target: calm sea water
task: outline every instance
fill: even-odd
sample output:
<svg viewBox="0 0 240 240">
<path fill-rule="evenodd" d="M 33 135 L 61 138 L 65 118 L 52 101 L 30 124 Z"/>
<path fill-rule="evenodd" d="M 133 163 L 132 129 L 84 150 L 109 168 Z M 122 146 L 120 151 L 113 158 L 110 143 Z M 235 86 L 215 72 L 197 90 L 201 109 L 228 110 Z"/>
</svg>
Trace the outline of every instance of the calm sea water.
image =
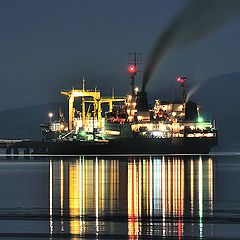
<svg viewBox="0 0 240 240">
<path fill-rule="evenodd" d="M 194 156 L 118 157 L 58 157 L 10 158 L 0 157 L 0 239 L 56 239 L 101 238 L 116 239 L 167 238 L 174 237 L 178 239 L 183 239 L 187 237 L 191 239 L 222 238 L 240 238 L 240 156 L 236 155 L 228 156 Z"/>
</svg>

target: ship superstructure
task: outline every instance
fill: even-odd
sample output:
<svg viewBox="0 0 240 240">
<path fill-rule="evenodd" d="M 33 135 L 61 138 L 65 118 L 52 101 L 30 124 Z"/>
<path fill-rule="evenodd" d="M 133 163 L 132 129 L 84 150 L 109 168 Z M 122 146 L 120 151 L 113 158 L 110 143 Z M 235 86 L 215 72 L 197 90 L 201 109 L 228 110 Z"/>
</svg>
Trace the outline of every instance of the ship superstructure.
<svg viewBox="0 0 240 240">
<path fill-rule="evenodd" d="M 63 91 L 60 93 L 68 98 L 68 120 L 65 121 L 62 112 L 58 121 L 51 121 L 41 125 L 44 137 L 44 142 L 66 143 L 69 147 L 72 141 L 75 145 L 80 143 L 81 147 L 77 152 L 85 152 L 87 144 L 92 146 L 86 152 L 109 152 L 113 153 L 130 152 L 167 152 L 182 153 L 189 152 L 188 147 L 193 147 L 195 152 L 209 152 L 210 148 L 217 144 L 217 130 L 214 122 L 206 120 L 202 117 L 199 105 L 192 101 L 186 101 L 186 92 L 185 88 L 186 76 L 176 78 L 179 89 L 179 98 L 176 100 L 166 100 L 156 99 L 153 108 L 149 106 L 148 101 L 147 92 L 138 90 L 135 86 L 135 77 L 137 73 L 137 64 L 129 65 L 130 82 L 131 84 L 131 93 L 125 97 L 115 97 L 113 93 L 111 97 L 103 97 L 99 89 L 90 90 L 86 90 L 85 81 L 83 78 L 82 89 L 73 89 L 69 91 Z M 103 144 L 103 149 L 99 148 L 99 144 Z M 118 150 L 125 145 L 125 149 Z M 74 148 L 70 147 L 72 152 Z"/>
<path fill-rule="evenodd" d="M 92 90 L 85 90 L 85 81 L 83 78 L 82 89 L 73 89 L 69 91 L 65 91 L 59 92 L 63 95 L 67 97 L 68 101 L 68 121 L 65 121 L 63 117 L 56 121 L 50 121 L 47 123 L 41 125 L 42 129 L 44 133 L 44 141 L 71 140 L 94 140 L 98 133 L 102 132 L 102 129 L 104 129 L 104 117 L 102 117 L 102 110 L 104 105 L 108 107 L 108 112 L 113 112 L 114 103 L 120 102 L 121 103 L 125 103 L 126 99 L 112 96 L 110 97 L 102 97 L 100 91 L 96 89 Z M 80 109 L 77 109 L 74 105 L 75 101 L 76 102 L 80 103 Z"/>
</svg>

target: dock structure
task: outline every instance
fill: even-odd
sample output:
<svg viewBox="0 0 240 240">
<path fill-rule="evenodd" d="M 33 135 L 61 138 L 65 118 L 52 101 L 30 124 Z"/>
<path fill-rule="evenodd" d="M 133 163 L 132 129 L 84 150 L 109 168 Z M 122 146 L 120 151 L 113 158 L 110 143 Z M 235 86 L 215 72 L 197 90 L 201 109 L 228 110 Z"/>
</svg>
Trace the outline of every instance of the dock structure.
<svg viewBox="0 0 240 240">
<path fill-rule="evenodd" d="M 29 155 L 37 153 L 39 154 L 40 153 L 46 154 L 47 152 L 47 147 L 46 143 L 41 141 L 42 140 L 19 139 L 15 140 L 4 139 L 0 139 L 0 149 L 2 153 L 2 154 L 11 155 Z"/>
</svg>

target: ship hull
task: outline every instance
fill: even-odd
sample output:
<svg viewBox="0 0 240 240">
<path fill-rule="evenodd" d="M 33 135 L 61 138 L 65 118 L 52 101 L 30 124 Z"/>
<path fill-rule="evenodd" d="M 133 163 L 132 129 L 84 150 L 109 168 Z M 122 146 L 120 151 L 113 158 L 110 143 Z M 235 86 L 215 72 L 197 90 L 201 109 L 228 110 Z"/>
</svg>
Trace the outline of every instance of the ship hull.
<svg viewBox="0 0 240 240">
<path fill-rule="evenodd" d="M 94 141 L 90 142 L 84 141 L 68 141 L 46 142 L 39 143 L 36 149 L 35 147 L 34 153 L 59 154 L 66 155 L 99 154 L 200 154 L 209 153 L 212 147 L 217 145 L 217 138 L 185 138 L 157 139 L 135 138 L 126 139 L 112 140 L 108 142 L 98 142 Z"/>
</svg>

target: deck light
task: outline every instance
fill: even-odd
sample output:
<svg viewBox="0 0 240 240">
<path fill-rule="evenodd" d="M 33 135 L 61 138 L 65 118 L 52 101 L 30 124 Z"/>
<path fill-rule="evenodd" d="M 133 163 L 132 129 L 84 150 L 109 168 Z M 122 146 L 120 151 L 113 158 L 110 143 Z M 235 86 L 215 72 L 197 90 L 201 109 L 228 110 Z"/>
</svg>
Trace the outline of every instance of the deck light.
<svg viewBox="0 0 240 240">
<path fill-rule="evenodd" d="M 200 123 L 204 122 L 204 120 L 200 115 L 197 120 L 198 123 Z"/>
</svg>

